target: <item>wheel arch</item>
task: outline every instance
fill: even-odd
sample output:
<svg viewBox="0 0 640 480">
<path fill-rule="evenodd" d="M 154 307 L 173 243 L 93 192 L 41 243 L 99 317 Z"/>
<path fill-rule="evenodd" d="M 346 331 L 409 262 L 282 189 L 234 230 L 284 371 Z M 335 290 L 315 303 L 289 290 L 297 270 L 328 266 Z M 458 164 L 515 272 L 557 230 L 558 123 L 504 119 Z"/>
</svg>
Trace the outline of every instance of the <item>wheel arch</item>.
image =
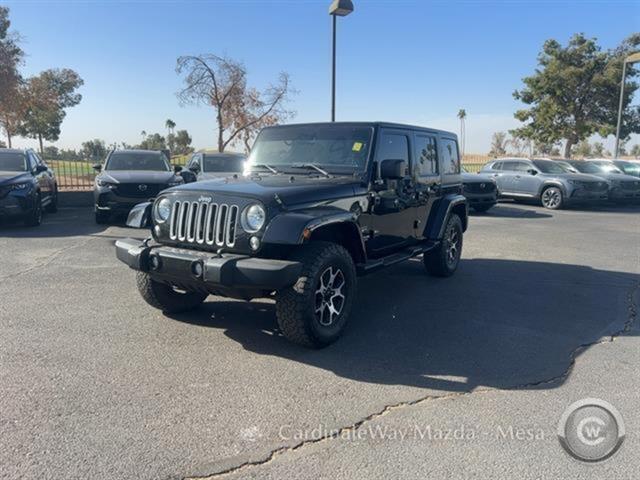
<svg viewBox="0 0 640 480">
<path fill-rule="evenodd" d="M 462 222 L 463 231 L 466 231 L 468 226 L 468 203 L 466 198 L 459 194 L 452 194 L 444 197 L 436 202 L 432 208 L 430 213 L 424 233 L 424 236 L 429 239 L 441 239 L 443 235 L 447 220 L 452 213 L 458 214 Z"/>
</svg>

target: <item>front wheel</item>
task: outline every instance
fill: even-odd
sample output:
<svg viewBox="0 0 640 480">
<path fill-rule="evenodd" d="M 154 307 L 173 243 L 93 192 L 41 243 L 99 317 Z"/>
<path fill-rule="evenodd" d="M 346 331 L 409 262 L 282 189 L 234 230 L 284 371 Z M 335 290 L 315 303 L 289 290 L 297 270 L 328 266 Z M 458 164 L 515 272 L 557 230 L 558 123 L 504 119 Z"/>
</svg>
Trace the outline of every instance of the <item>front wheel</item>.
<svg viewBox="0 0 640 480">
<path fill-rule="evenodd" d="M 51 197 L 50 202 L 47 206 L 46 211 L 49 213 L 56 213 L 58 210 L 58 192 L 57 187 L 54 187 Z"/>
<path fill-rule="evenodd" d="M 541 202 L 543 207 L 554 210 L 559 209 L 563 206 L 563 195 L 561 190 L 557 187 L 548 187 L 543 190 L 541 197 Z"/>
<path fill-rule="evenodd" d="M 26 226 L 37 226 L 41 225 L 43 212 L 42 205 L 42 200 L 40 194 L 37 194 L 33 204 L 32 210 L 26 215 L 24 222 Z"/>
<path fill-rule="evenodd" d="M 452 214 L 448 219 L 445 228 L 445 233 L 438 247 L 428 252 L 423 255 L 423 262 L 427 272 L 431 275 L 441 277 L 447 277 L 452 275 L 457 269 L 461 255 L 463 242 L 463 233 L 462 222 L 460 218 L 457 214 Z"/>
<path fill-rule="evenodd" d="M 188 291 L 179 291 L 169 285 L 155 281 L 151 276 L 143 272 L 137 272 L 136 282 L 139 291 L 144 300 L 150 305 L 167 313 L 179 313 L 194 309 L 203 303 L 208 294 L 204 293 Z"/>
<path fill-rule="evenodd" d="M 278 324 L 283 334 L 288 340 L 306 347 L 320 348 L 335 342 L 343 332 L 350 314 L 356 289 L 356 272 L 354 263 L 348 251 L 341 246 L 330 242 L 313 242 L 301 248 L 291 259 L 301 262 L 304 268 L 296 284 L 276 293 L 276 311 Z"/>
</svg>

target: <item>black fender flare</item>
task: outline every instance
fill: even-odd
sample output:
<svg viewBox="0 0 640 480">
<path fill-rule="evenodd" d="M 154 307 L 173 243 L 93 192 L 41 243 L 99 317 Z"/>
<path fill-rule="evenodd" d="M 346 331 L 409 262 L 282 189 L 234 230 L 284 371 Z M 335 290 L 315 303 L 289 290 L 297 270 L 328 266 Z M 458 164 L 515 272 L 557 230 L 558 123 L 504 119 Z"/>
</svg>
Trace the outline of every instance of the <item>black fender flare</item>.
<svg viewBox="0 0 640 480">
<path fill-rule="evenodd" d="M 444 234 L 445 225 L 449 215 L 453 212 L 457 213 L 461 218 L 463 227 L 463 231 L 466 231 L 468 224 L 468 203 L 466 198 L 460 194 L 449 194 L 438 200 L 433 206 L 429 216 L 425 230 L 424 236 L 431 240 L 438 240 L 442 238 Z"/>
<path fill-rule="evenodd" d="M 268 244 L 301 245 L 318 233 L 326 229 L 337 228 L 346 229 L 352 242 L 348 249 L 357 260 L 366 259 L 366 252 L 357 214 L 353 212 L 330 207 L 314 208 L 295 211 L 284 211 L 271 219 L 262 238 L 263 243 Z"/>
</svg>

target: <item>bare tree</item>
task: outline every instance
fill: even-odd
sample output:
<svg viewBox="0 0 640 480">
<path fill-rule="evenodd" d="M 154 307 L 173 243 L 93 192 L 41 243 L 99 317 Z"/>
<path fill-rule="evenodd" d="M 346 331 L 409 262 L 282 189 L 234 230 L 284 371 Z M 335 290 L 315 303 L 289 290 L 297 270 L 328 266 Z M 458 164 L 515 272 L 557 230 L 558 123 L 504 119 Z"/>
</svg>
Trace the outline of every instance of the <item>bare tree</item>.
<svg viewBox="0 0 640 480">
<path fill-rule="evenodd" d="M 498 157 L 506 154 L 507 136 L 506 132 L 498 131 L 500 132 L 495 132 L 492 136 L 491 151 L 490 149 L 489 155 L 494 157 Z"/>
<path fill-rule="evenodd" d="M 223 152 L 228 145 L 243 142 L 246 149 L 257 132 L 265 126 L 279 123 L 293 116 L 293 112 L 284 107 L 293 92 L 288 73 L 281 73 L 276 84 L 270 86 L 261 92 L 254 88 L 247 87 L 247 74 L 245 66 L 241 63 L 232 59 L 211 54 L 195 56 L 182 56 L 177 59 L 176 73 L 185 75 L 185 87 L 177 94 L 182 104 L 203 104 L 213 107 L 216 113 L 218 136 L 218 151 Z"/>
</svg>

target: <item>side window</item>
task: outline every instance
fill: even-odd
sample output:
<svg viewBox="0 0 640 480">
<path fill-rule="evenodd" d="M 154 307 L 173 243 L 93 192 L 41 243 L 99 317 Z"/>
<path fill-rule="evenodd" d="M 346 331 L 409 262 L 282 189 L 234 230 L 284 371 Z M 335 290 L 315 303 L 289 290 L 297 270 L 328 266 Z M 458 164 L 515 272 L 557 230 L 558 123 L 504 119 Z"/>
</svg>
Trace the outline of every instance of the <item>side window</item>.
<svg viewBox="0 0 640 480">
<path fill-rule="evenodd" d="M 517 171 L 518 169 L 518 163 L 520 162 L 512 161 L 505 161 L 507 162 L 503 162 L 502 170 L 511 171 Z"/>
<path fill-rule="evenodd" d="M 38 164 L 38 162 L 34 154 L 30 152 L 28 154 L 29 170 L 34 170 Z"/>
<path fill-rule="evenodd" d="M 416 160 L 416 171 L 418 175 L 423 176 L 437 175 L 439 171 L 438 168 L 438 163 L 437 146 L 435 137 L 428 136 L 416 135 L 415 140 L 415 153 L 414 157 Z"/>
<path fill-rule="evenodd" d="M 517 162 L 516 170 L 520 172 L 526 172 L 528 169 L 533 168 L 526 162 Z"/>
<path fill-rule="evenodd" d="M 504 162 L 497 162 L 493 164 L 492 169 L 495 170 L 502 170 Z"/>
<path fill-rule="evenodd" d="M 406 161 L 409 166 L 409 150 L 408 139 L 406 135 L 396 134 L 383 134 L 380 139 L 377 156 L 378 161 L 382 161 L 388 159 L 400 159 Z"/>
<path fill-rule="evenodd" d="M 457 146 L 457 142 L 453 140 L 444 138 L 446 139 L 442 139 L 443 146 L 442 171 L 443 174 L 460 174 L 460 160 Z"/>
</svg>

